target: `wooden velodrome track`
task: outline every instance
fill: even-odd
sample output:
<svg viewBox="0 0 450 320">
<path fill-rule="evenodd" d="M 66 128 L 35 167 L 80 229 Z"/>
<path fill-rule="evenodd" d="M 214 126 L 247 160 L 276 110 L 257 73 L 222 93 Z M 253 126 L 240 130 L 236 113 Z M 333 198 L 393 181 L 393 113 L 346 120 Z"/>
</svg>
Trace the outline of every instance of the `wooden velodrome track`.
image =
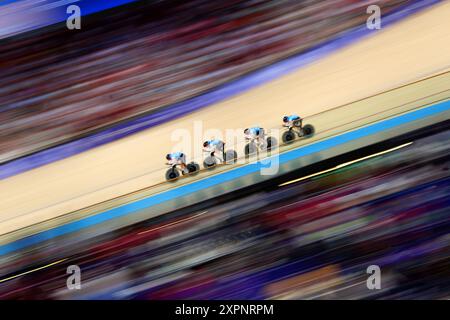
<svg viewBox="0 0 450 320">
<path fill-rule="evenodd" d="M 204 131 L 211 129 L 223 130 L 244 128 L 257 124 L 266 128 L 278 128 L 283 114 L 295 113 L 309 118 L 318 130 L 318 135 L 309 141 L 322 138 L 320 132 L 349 129 L 351 123 L 373 122 L 382 117 L 413 109 L 425 104 L 449 97 L 450 79 L 448 74 L 436 77 L 413 88 L 395 91 L 353 104 L 348 103 L 446 71 L 450 66 L 450 5 L 448 1 L 398 23 L 306 67 L 250 91 L 181 118 L 81 154 L 0 181 L 1 200 L 0 205 L 0 235 L 47 220 L 153 185 L 159 185 L 150 191 L 154 193 L 173 187 L 173 184 L 163 184 L 165 168 L 165 154 L 173 150 L 172 133 L 178 129 L 184 129 L 192 134 L 194 121 L 201 121 Z M 323 112 L 347 104 L 340 114 Z M 182 150 L 189 155 L 197 153 L 201 146 L 195 146 L 195 150 Z M 237 151 L 242 152 L 242 146 L 237 146 Z"/>
</svg>

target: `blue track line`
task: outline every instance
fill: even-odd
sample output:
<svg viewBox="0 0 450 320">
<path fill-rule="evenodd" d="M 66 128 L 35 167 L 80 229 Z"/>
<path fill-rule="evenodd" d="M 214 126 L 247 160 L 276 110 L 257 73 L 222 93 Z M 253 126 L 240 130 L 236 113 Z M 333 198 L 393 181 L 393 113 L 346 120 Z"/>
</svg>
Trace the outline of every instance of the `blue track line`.
<svg viewBox="0 0 450 320">
<path fill-rule="evenodd" d="M 30 236 L 5 245 L 0 246 L 0 255 L 5 255 L 13 252 L 39 243 L 60 236 L 94 226 L 109 220 L 125 216 L 162 203 L 166 201 L 185 196 L 207 188 L 239 178 L 257 172 L 266 166 L 267 158 L 264 163 L 258 162 L 250 164 L 240 167 L 182 186 L 115 208 L 48 230 Z M 338 146 L 365 137 L 386 131 L 387 130 L 396 127 L 450 110 L 450 99 L 449 100 L 415 111 L 386 120 L 349 132 L 340 135 L 286 152 L 279 155 L 279 164 L 281 165 L 295 159 Z"/>
</svg>

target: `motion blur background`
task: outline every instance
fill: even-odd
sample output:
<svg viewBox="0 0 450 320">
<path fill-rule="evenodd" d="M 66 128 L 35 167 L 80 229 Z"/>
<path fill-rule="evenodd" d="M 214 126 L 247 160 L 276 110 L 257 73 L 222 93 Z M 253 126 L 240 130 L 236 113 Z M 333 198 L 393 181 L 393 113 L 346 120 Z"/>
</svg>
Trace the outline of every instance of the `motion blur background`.
<svg viewBox="0 0 450 320">
<path fill-rule="evenodd" d="M 262 0 L 57 1 L 9 0 L 0 3 L 0 299 L 448 299 L 450 295 L 450 1 Z M 202 139 L 208 129 L 240 131 L 254 125 L 280 130 L 282 116 L 295 112 L 315 127 L 315 135 L 287 144 L 281 142 L 276 154 L 262 154 L 235 165 L 222 166 L 171 182 L 165 182 L 165 156 L 176 143 L 171 135 L 178 128 L 195 135 L 195 123 L 202 122 Z M 66 8 L 73 3 L 81 8 L 81 30 L 68 30 Z M 381 290 L 369 290 L 366 284 L 370 264 L 381 267 Z M 70 264 L 81 268 L 81 290 L 69 290 L 66 284 Z M 381 8 L 381 30 L 371 30 L 366 26 L 370 4 Z M 276 157 L 280 167 L 276 175 L 262 176 L 259 170 Z M 202 163 L 201 144 L 184 151 L 190 160 Z M 244 145 L 231 145 L 242 158 Z"/>
</svg>

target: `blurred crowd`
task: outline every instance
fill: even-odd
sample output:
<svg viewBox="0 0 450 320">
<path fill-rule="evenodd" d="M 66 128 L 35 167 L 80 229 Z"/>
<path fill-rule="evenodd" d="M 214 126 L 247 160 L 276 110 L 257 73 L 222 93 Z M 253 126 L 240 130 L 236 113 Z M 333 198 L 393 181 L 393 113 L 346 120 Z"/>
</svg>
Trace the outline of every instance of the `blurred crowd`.
<svg viewBox="0 0 450 320">
<path fill-rule="evenodd" d="M 0 41 L 0 161 L 5 161 L 58 144 L 101 127 L 193 97 L 261 67 L 313 47 L 365 22 L 367 18 L 366 7 L 374 1 L 338 0 L 309 0 L 305 1 L 287 0 L 238 0 L 222 1 L 194 0 L 190 1 L 164 0 L 142 4 L 128 10 L 117 10 L 92 17 L 83 17 L 81 31 L 70 31 L 61 26 L 33 32 Z M 412 1 L 398 0 L 376 1 L 385 14 Z"/>
<path fill-rule="evenodd" d="M 369 298 L 412 299 L 448 299 L 450 295 L 450 209 L 450 144 L 450 130 L 406 144 L 386 154 L 359 161 L 354 161 L 335 170 L 298 182 L 291 181 L 254 193 L 186 213 L 172 213 L 163 221 L 154 221 L 127 228 L 115 234 L 73 246 L 73 255 L 64 257 L 57 256 L 58 248 L 65 245 L 61 240 L 41 248 L 41 258 L 46 257 L 48 262 L 64 258 L 64 262 L 54 265 L 24 265 L 34 260 L 23 258 L 2 267 L 2 273 L 11 278 L 0 285 L 0 299 L 42 298 L 61 299 L 361 299 Z M 66 290 L 66 266 L 73 264 L 81 268 L 82 290 Z M 381 287 L 378 291 L 367 288 L 367 268 L 371 265 L 378 265 L 381 271 Z M 30 272 L 17 276 L 19 266 Z"/>
</svg>

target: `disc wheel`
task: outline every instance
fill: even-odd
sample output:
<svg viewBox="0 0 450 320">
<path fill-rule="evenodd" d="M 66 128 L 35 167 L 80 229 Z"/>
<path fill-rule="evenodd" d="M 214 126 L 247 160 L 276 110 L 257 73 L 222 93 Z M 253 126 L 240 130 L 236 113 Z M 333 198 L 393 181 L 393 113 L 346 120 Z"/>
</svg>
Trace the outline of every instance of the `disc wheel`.
<svg viewBox="0 0 450 320">
<path fill-rule="evenodd" d="M 277 144 L 277 142 L 275 138 L 273 137 L 269 137 L 266 139 L 267 151 L 268 151 L 272 150 Z"/>
<path fill-rule="evenodd" d="M 287 143 L 292 143 L 295 139 L 295 134 L 291 130 L 287 130 L 289 131 L 284 132 L 282 136 L 282 140 L 283 142 L 289 144 Z"/>
<path fill-rule="evenodd" d="M 255 154 L 257 150 L 257 148 L 254 142 L 250 142 L 252 143 L 248 143 L 245 147 L 245 150 L 244 150 L 246 157 L 249 157 Z"/>
<path fill-rule="evenodd" d="M 232 164 L 236 162 L 237 160 L 237 152 L 234 150 L 227 150 L 225 153 L 225 163 L 230 164 Z"/>
<path fill-rule="evenodd" d="M 203 162 L 203 165 L 205 169 L 209 169 L 215 166 L 216 164 L 216 159 L 213 157 L 209 156 L 205 158 Z"/>
<path fill-rule="evenodd" d="M 315 129 L 312 125 L 308 124 L 303 127 L 303 135 L 306 137 L 310 137 L 315 134 Z"/>
<path fill-rule="evenodd" d="M 179 173 L 177 169 L 172 168 L 168 170 L 167 169 L 166 176 L 166 180 L 171 181 L 177 179 L 179 177 Z"/>
<path fill-rule="evenodd" d="M 194 162 L 190 162 L 192 163 L 187 164 L 187 168 L 189 172 L 189 174 L 199 173 L 197 172 L 200 170 L 200 166 L 196 163 Z"/>
</svg>

